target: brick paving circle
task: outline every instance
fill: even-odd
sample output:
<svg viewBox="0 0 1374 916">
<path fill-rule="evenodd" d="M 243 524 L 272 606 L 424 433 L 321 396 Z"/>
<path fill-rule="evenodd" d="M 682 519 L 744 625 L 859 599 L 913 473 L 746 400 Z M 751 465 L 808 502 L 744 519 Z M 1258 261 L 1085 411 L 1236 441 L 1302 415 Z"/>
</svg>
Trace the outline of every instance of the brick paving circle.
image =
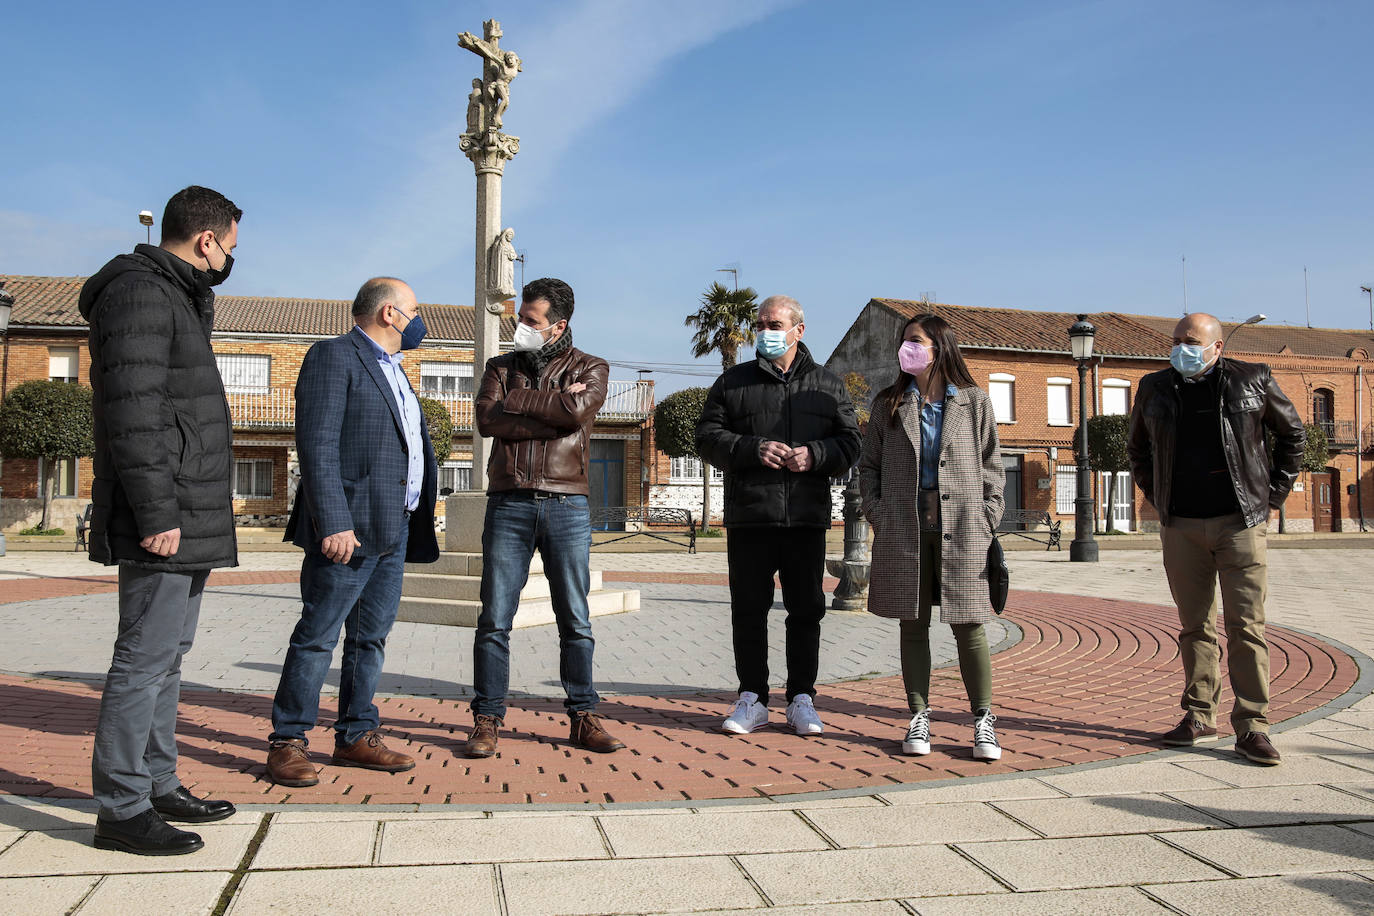
<svg viewBox="0 0 1374 916">
<path fill-rule="evenodd" d="M 907 718 L 900 676 L 827 684 L 816 701 L 827 733 L 802 739 L 784 728 L 777 708 L 772 725 L 749 736 L 729 736 L 716 729 L 733 697 L 732 693 L 619 696 L 603 701 L 600 712 L 629 749 L 610 755 L 590 755 L 568 745 L 566 719 L 559 701 L 525 700 L 512 705 L 497 758 L 470 761 L 460 755 L 470 717 L 464 701 L 420 697 L 378 698 L 383 726 L 392 746 L 417 756 L 416 769 L 395 775 L 327 766 L 330 721 L 322 718 L 313 758 L 322 768 L 320 785 L 305 790 L 274 786 L 264 779 L 265 729 L 271 706 L 270 695 L 184 690 L 180 710 L 181 778 L 193 791 L 242 803 L 430 804 L 612 803 L 761 797 L 841 789 L 876 788 L 953 777 L 1018 772 L 1133 756 L 1159 749 L 1152 739 L 1177 722 L 1182 675 L 1175 644 L 1176 617 L 1170 606 L 1014 590 L 1006 615 L 1023 629 L 1023 640 L 994 656 L 994 692 L 1004 755 L 996 764 L 971 759 L 971 722 L 956 668 L 938 669 L 932 681 L 932 754 L 919 758 L 901 756 L 897 748 Z M 92 684 L 0 675 L 0 794 L 55 798 L 89 797 L 91 739 L 100 693 Z M 1307 634 L 1271 625 L 1271 721 L 1277 723 L 1327 704 L 1351 689 L 1359 666 L 1347 654 Z M 6 583 L 1 602 L 114 590 L 112 576 Z M 294 581 L 294 573 L 218 572 L 212 584 L 255 584 Z M 1222 714 L 1230 708 L 1230 690 L 1223 690 Z"/>
</svg>

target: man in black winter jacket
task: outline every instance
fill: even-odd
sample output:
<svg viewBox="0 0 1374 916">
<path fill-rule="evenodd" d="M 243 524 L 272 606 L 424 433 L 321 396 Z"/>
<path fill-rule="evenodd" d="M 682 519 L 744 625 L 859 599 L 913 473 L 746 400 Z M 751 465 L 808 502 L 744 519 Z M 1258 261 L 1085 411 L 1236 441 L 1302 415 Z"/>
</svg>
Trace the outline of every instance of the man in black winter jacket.
<svg viewBox="0 0 1374 916">
<path fill-rule="evenodd" d="M 175 731 L 182 659 L 194 637 L 204 585 L 212 568 L 237 565 L 231 494 L 231 429 L 226 399 L 210 343 L 214 314 L 214 287 L 229 276 L 242 211 L 220 193 L 193 185 L 173 195 L 164 212 L 160 246 L 138 245 L 133 253 L 114 258 L 84 284 L 78 306 L 89 323 L 90 377 L 94 395 L 94 475 L 89 553 L 93 561 L 119 566 L 119 625 L 96 728 L 93 756 L 93 792 L 99 805 L 94 845 L 138 854 L 187 854 L 204 846 L 200 835 L 170 826 L 166 821 L 209 822 L 232 816 L 233 804 L 196 798 L 178 782 Z"/>
<path fill-rule="evenodd" d="M 1266 532 L 1271 510 L 1279 508 L 1293 487 L 1304 451 L 1305 430 L 1293 405 L 1276 384 L 1268 366 L 1224 358 L 1221 325 L 1212 315 L 1196 313 L 1185 316 L 1175 328 L 1170 367 L 1143 377 L 1132 412 L 1128 448 L 1133 477 L 1160 517 L 1163 564 L 1180 617 L 1179 652 L 1185 675 L 1182 722 L 1159 739 L 1167 746 L 1188 746 L 1214 740 L 1221 687 L 1215 598 L 1219 581 L 1227 642 L 1227 667 L 1234 700 L 1230 719 L 1236 736 L 1235 751 L 1258 765 L 1278 765 L 1281 756 L 1268 738 L 1269 661 L 1264 632 L 1267 583 Z M 1272 434 L 1272 451 L 1266 447 L 1265 432 Z"/>
<path fill-rule="evenodd" d="M 696 433 L 696 446 L 703 459 L 725 471 L 725 515 L 734 648 L 740 695 L 721 727 L 728 733 L 747 734 L 768 721 L 767 615 L 773 603 L 775 572 L 780 578 L 786 611 L 787 720 L 798 735 L 819 734 L 823 727 L 814 707 L 821 624 L 825 611 L 822 583 L 826 531 L 831 525 L 830 479 L 851 469 L 857 458 L 861 442 L 854 410 L 841 379 L 815 362 L 803 342 L 804 315 L 796 300 L 774 295 L 761 302 L 756 327 L 758 359 L 729 368 L 711 387 Z"/>
</svg>

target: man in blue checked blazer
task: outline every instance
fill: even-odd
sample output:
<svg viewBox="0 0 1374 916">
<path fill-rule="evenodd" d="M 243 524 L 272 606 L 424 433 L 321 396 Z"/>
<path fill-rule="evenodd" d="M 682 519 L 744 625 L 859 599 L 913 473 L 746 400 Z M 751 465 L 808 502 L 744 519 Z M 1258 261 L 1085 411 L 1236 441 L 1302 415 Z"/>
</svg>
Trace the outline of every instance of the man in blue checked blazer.
<svg viewBox="0 0 1374 916">
<path fill-rule="evenodd" d="M 355 326 L 349 333 L 313 345 L 305 357 L 296 386 L 296 426 L 301 478 L 285 537 L 305 550 L 301 575 L 302 613 L 290 641 L 274 701 L 267 769 L 270 780 L 282 785 L 300 787 L 318 784 L 318 773 L 308 758 L 306 732 L 316 724 L 321 689 L 342 627 L 345 639 L 332 764 L 395 772 L 413 769 L 414 759 L 384 746 L 373 696 L 383 663 L 384 645 L 398 611 L 405 562 L 433 562 L 440 556 L 434 529 L 437 463 L 417 397 L 401 367 L 400 351 L 415 348 L 426 333 L 413 290 L 399 279 L 382 277 L 365 282 L 351 307 Z"/>
</svg>

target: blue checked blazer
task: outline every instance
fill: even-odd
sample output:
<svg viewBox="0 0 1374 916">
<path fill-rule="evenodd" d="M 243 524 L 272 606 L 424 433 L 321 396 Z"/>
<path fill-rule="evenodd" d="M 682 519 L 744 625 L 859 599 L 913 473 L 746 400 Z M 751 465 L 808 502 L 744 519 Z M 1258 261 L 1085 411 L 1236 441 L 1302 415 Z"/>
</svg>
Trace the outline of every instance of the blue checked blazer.
<svg viewBox="0 0 1374 916">
<path fill-rule="evenodd" d="M 393 391 L 378 364 L 374 349 L 354 331 L 313 345 L 305 357 L 296 383 L 296 437 L 301 477 L 284 539 L 317 553 L 324 537 L 351 529 L 361 544 L 354 555 L 375 556 L 398 541 L 404 519 L 408 458 L 405 433 Z M 425 423 L 421 424 L 426 469 L 419 504 L 410 517 L 407 562 L 433 562 L 440 556 L 433 523 L 437 486 L 437 462 Z"/>
</svg>

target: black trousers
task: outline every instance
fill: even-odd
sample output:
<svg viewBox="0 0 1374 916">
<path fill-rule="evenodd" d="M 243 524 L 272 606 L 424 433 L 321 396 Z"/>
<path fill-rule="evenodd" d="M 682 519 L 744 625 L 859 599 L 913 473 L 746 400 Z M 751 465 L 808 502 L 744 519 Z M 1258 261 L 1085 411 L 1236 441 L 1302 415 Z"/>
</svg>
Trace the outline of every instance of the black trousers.
<svg viewBox="0 0 1374 916">
<path fill-rule="evenodd" d="M 767 618 L 774 601 L 774 574 L 779 577 L 786 614 L 787 702 L 800 694 L 815 695 L 820 639 L 820 626 L 826 610 L 822 582 L 824 568 L 825 530 L 821 528 L 729 528 L 727 543 L 734 651 L 740 692 L 752 691 L 767 703 L 769 679 Z"/>
</svg>

